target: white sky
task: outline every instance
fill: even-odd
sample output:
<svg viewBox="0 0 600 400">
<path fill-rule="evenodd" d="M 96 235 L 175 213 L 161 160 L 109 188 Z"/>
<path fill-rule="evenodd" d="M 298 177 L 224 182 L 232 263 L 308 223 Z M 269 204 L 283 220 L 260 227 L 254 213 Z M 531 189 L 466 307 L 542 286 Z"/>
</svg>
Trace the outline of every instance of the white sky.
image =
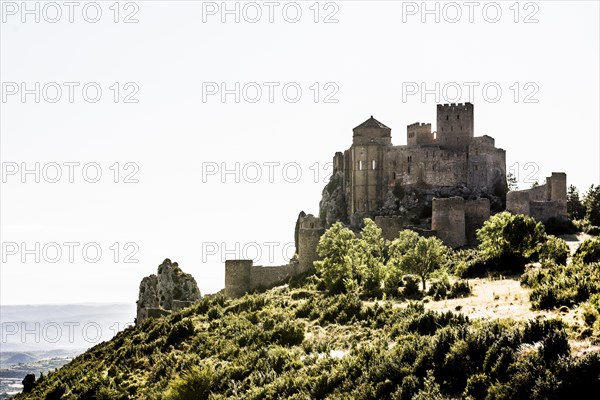
<svg viewBox="0 0 600 400">
<path fill-rule="evenodd" d="M 263 17 L 253 24 L 256 7 L 239 3 L 240 23 L 230 14 L 221 22 L 221 2 L 179 1 L 119 2 L 119 23 L 114 23 L 114 2 L 98 2 L 102 13 L 98 23 L 86 22 L 81 12 L 85 5 L 88 19 L 94 18 L 94 6 L 79 1 L 70 24 L 67 5 L 57 2 L 63 18 L 52 24 L 56 9 L 39 2 L 40 22 L 36 23 L 33 15 L 22 15 L 21 2 L 3 2 L 0 47 L 0 78 L 2 85 L 0 154 L 5 175 L 15 166 L 33 168 L 37 161 L 46 173 L 37 184 L 29 174 L 22 184 L 20 174 L 5 176 L 1 194 L 3 261 L 0 272 L 0 304 L 136 301 L 140 281 L 168 257 L 195 276 L 203 294 L 223 288 L 224 268 L 220 258 L 254 257 L 257 245 L 263 252 L 258 264 L 283 264 L 285 245 L 293 241 L 294 221 L 301 210 L 316 214 L 327 170 L 334 153 L 350 147 L 352 129 L 371 115 L 392 128 L 393 144 L 405 144 L 405 126 L 416 121 L 435 123 L 435 96 L 406 95 L 402 90 L 423 83 L 430 89 L 459 86 L 464 90 L 460 99 L 440 98 L 441 103 L 472 101 L 475 105 L 475 135 L 490 134 L 507 153 L 507 166 L 518 172 L 523 189 L 528 172 L 541 182 L 553 171 L 566 171 L 569 183 L 584 189 L 599 182 L 599 9 L 597 1 L 558 1 L 477 3 L 471 23 L 465 2 L 438 3 L 439 23 L 431 13 L 422 23 L 422 2 L 339 1 L 320 4 L 317 24 L 313 2 L 298 2 L 302 15 L 297 23 L 286 22 L 282 12 L 286 6 L 288 20 L 295 18 L 295 4 L 278 1 L 270 24 L 268 4 L 257 2 Z M 248 85 L 238 104 L 230 93 L 223 104 L 219 95 L 203 97 L 203 82 L 232 87 L 257 81 L 263 97 L 254 104 L 255 87 Z M 83 180 L 81 165 L 97 162 L 103 174 L 98 184 Z M 203 168 L 232 168 L 240 162 L 240 183 L 231 175 L 202 176 Z M 83 98 L 81 88 L 92 81 L 102 88 L 101 100 L 92 104 Z M 83 259 L 82 246 L 91 242 L 103 250 L 96 264 Z M 23 82 L 31 90 L 40 81 L 40 103 L 31 95 L 9 94 Z M 136 103 L 113 102 L 115 81 L 122 97 L 137 87 Z M 303 89 L 296 104 L 284 99 L 281 88 L 290 82 L 289 97 L 294 97 L 293 84 Z M 21 260 L 23 245 L 32 250 L 38 242 L 40 262 L 31 253 Z M 54 162 L 62 166 L 62 179 L 57 183 L 48 183 L 55 175 Z M 64 242 L 78 242 L 72 264 Z M 136 165 L 138 183 L 121 183 Z M 55 96 L 53 81 L 64 90 L 58 103 L 48 102 Z M 51 264 L 55 248 L 48 243 L 58 243 L 63 257 Z M 78 163 L 72 184 L 68 178 L 68 162 Z M 136 263 L 124 263 L 124 257 L 137 247 Z M 243 177 L 254 179 L 257 164 L 261 166 L 262 179 L 253 184 Z M 72 104 L 64 82 L 76 82 Z M 266 82 L 275 82 L 273 102 L 269 102 Z M 469 98 L 466 82 L 475 82 L 474 98 Z M 138 23 L 122 23 L 124 17 L 133 12 Z M 121 249 L 116 262 L 111 247 L 116 241 Z M 114 163 L 119 162 L 119 183 L 114 183 Z M 325 103 L 325 96 L 335 91 L 336 103 Z M 451 24 L 458 4 L 463 18 Z M 493 22 L 496 4 L 502 12 L 499 22 Z M 495 86 L 503 91 L 497 102 L 493 102 Z M 277 163 L 270 183 L 268 163 Z M 271 241 L 276 259 L 269 260 L 268 253 Z M 318 101 L 314 102 L 315 82 L 320 89 Z M 490 89 L 486 99 L 481 92 L 486 83 Z M 322 22 L 329 14 L 337 23 Z M 302 176 L 293 183 L 298 165 Z M 525 102 L 527 94 L 538 103 Z M 218 8 L 216 15 L 202 14 Z"/>
</svg>

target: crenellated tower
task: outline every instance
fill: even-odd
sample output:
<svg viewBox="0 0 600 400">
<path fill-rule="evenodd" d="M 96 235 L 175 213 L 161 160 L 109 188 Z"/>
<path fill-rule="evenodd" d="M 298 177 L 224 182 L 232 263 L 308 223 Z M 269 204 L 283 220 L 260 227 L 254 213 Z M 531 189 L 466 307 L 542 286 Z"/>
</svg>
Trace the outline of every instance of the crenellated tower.
<svg viewBox="0 0 600 400">
<path fill-rule="evenodd" d="M 453 149 L 460 149 L 468 146 L 471 140 L 474 136 L 474 109 L 473 104 L 467 102 L 463 104 L 437 104 L 437 134 L 436 138 L 439 145 Z"/>
</svg>

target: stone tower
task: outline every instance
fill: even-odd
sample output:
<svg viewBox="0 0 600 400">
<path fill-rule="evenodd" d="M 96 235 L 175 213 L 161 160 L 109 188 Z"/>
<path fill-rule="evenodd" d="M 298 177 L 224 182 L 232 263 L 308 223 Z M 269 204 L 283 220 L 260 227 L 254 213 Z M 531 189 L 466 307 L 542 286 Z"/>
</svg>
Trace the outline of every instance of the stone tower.
<svg viewBox="0 0 600 400">
<path fill-rule="evenodd" d="M 407 126 L 407 144 L 410 146 L 414 145 L 433 144 L 435 140 L 432 132 L 430 123 L 418 123 L 418 122 Z"/>
<path fill-rule="evenodd" d="M 349 150 L 349 198 L 347 202 L 348 215 L 358 212 L 370 212 L 379 209 L 383 203 L 384 170 L 383 165 L 385 150 L 392 146 L 391 139 L 391 129 L 372 117 L 353 129 L 353 143 Z"/>
<path fill-rule="evenodd" d="M 459 149 L 468 146 L 471 140 L 474 136 L 474 109 L 473 104 L 467 102 L 463 104 L 437 104 L 437 134 L 436 138 L 440 145 L 453 149 Z"/>
<path fill-rule="evenodd" d="M 299 268 L 299 272 L 305 272 L 312 269 L 314 261 L 318 260 L 317 247 L 318 243 L 321 236 L 324 232 L 323 221 L 311 214 L 307 215 L 302 211 L 297 222 L 298 233 L 297 236 L 296 249 L 298 256 Z"/>
</svg>

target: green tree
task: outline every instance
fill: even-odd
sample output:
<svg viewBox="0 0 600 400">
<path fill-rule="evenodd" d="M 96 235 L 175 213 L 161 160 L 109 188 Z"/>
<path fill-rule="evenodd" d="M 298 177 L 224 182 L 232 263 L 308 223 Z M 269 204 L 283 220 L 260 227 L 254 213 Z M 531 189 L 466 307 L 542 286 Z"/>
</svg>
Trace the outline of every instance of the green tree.
<svg viewBox="0 0 600 400">
<path fill-rule="evenodd" d="M 356 252 L 355 248 L 357 239 L 353 232 L 338 221 L 331 226 L 320 238 L 317 248 L 317 252 L 322 259 L 314 263 L 315 268 L 323 279 L 326 287 L 331 293 L 347 292 L 347 287 L 351 285 L 351 281 L 357 278 L 356 264 L 354 258 Z"/>
<path fill-rule="evenodd" d="M 568 189 L 567 196 L 567 209 L 569 216 L 571 220 L 579 220 L 584 218 L 586 213 L 586 209 L 583 204 L 580 198 L 580 194 L 578 190 L 574 185 L 570 185 Z"/>
<path fill-rule="evenodd" d="M 399 233 L 397 238 L 392 241 L 389 247 L 389 251 L 390 257 L 386 265 L 386 273 L 385 282 L 387 287 L 396 288 L 400 285 L 404 272 L 401 263 L 402 256 L 407 253 L 410 249 L 415 247 L 420 237 L 415 231 L 409 230 L 404 230 Z"/>
<path fill-rule="evenodd" d="M 434 237 L 425 238 L 415 233 L 408 233 L 406 230 L 401 232 L 398 238 L 392 242 L 390 251 L 391 255 L 392 263 L 397 271 L 416 275 L 421 278 L 423 292 L 426 288 L 426 281 L 432 273 L 442 265 L 447 259 L 448 250 L 438 238 Z"/>
<path fill-rule="evenodd" d="M 518 188 L 518 183 L 517 179 L 513 173 L 509 172 L 506 177 L 508 188 L 509 191 L 517 190 Z"/>
<path fill-rule="evenodd" d="M 542 223 L 536 222 L 533 218 L 519 214 L 514 215 L 508 212 L 503 212 L 492 216 L 484 223 L 483 227 L 477 230 L 477 237 L 480 242 L 479 249 L 484 257 L 489 260 L 495 259 L 498 260 L 518 261 L 522 263 L 535 258 L 540 247 L 546 240 L 546 236 L 544 227 Z"/>
<path fill-rule="evenodd" d="M 589 190 L 586 194 L 583 202 L 586 210 L 586 218 L 591 224 L 596 226 L 600 226 L 600 185 L 596 186 L 592 185 Z"/>
<path fill-rule="evenodd" d="M 382 230 L 377 226 L 373 220 L 366 218 L 363 222 L 364 226 L 361 231 L 360 238 L 356 241 L 356 245 L 352 249 L 352 258 L 356 264 L 356 273 L 362 286 L 367 292 L 376 293 L 380 291 L 383 278 L 386 248 L 386 240 L 381 236 Z"/>
</svg>

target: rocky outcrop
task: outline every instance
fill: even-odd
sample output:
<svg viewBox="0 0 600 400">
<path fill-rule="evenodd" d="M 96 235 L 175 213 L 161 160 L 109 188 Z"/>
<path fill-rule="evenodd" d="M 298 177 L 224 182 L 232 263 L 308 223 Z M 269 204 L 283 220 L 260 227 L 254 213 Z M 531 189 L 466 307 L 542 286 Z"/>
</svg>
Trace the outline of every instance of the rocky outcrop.
<svg viewBox="0 0 600 400">
<path fill-rule="evenodd" d="M 329 182 L 323 190 L 322 194 L 322 198 L 319 204 L 320 211 L 319 213 L 319 217 L 326 225 L 328 227 L 337 221 L 347 222 L 347 209 L 343 185 L 343 173 L 339 171 L 332 175 Z"/>
<path fill-rule="evenodd" d="M 140 323 L 146 318 L 164 315 L 172 311 L 176 311 L 180 309 L 184 306 L 192 304 L 201 298 L 201 293 L 193 276 L 182 271 L 176 262 L 172 263 L 170 259 L 165 259 L 161 265 L 159 265 L 157 275 L 153 274 L 142 279 L 140 284 L 139 297 L 137 304 L 137 314 L 136 323 Z"/>
</svg>

